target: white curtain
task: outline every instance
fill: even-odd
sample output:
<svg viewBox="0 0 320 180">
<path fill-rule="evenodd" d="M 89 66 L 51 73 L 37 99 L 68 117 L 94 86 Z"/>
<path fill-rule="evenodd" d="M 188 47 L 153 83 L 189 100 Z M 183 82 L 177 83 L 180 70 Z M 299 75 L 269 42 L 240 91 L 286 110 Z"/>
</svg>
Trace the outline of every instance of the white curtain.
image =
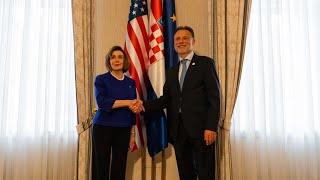
<svg viewBox="0 0 320 180">
<path fill-rule="evenodd" d="M 253 0 L 250 18 L 248 36 L 242 76 L 238 98 L 233 116 L 232 139 L 232 155 L 233 179 L 238 180 L 320 180 L 320 65 L 320 0 Z"/>
<path fill-rule="evenodd" d="M 77 135 L 75 130 L 76 120 L 76 111 L 73 42 L 71 0 L 0 0 L 0 179 L 9 180 L 31 179 L 35 180 L 52 179 L 74 179 L 76 169 Z"/>
</svg>

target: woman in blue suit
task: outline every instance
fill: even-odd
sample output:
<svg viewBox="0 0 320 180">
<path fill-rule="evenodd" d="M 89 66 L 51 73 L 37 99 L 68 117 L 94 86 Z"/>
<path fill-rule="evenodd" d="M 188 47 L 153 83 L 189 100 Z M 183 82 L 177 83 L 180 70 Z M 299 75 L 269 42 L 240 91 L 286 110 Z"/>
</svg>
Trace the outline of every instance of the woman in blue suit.
<svg viewBox="0 0 320 180">
<path fill-rule="evenodd" d="M 134 128 L 135 122 L 134 105 L 136 101 L 136 88 L 134 80 L 126 76 L 124 73 L 128 70 L 129 64 L 128 60 L 122 48 L 118 46 L 114 46 L 109 51 L 105 59 L 105 64 L 109 71 L 96 77 L 94 85 L 95 87 L 95 96 L 98 107 L 98 109 L 93 120 L 93 130 L 92 139 L 93 147 L 92 154 L 93 158 L 92 167 L 92 180 L 103 180 L 107 179 L 114 180 L 125 180 L 126 165 L 128 149 L 131 151 L 135 143 L 134 139 L 135 133 Z"/>
</svg>

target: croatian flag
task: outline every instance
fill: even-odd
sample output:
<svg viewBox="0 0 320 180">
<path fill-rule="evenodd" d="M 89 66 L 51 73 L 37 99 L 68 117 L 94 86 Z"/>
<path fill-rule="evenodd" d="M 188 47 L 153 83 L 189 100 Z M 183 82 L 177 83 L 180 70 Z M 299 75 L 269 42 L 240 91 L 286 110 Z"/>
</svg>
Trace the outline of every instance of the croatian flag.
<svg viewBox="0 0 320 180">
<path fill-rule="evenodd" d="M 148 74 L 154 91 L 150 91 L 148 94 L 148 99 L 155 99 L 163 94 L 163 86 L 165 82 L 165 67 L 164 44 L 163 30 L 162 13 L 162 0 L 151 0 L 151 10 L 149 20 L 149 43 L 150 47 L 149 54 L 150 65 L 148 69 Z M 148 151 L 151 157 L 160 152 L 168 146 L 167 133 L 167 120 L 163 109 L 155 112 L 145 114 L 145 119 L 149 122 L 147 126 L 147 135 Z"/>
</svg>

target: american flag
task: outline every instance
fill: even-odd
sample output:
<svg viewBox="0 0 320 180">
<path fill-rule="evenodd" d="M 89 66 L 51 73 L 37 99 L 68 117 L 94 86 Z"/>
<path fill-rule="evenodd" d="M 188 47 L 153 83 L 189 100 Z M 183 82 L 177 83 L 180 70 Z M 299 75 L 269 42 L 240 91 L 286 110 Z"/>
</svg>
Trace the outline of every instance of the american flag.
<svg viewBox="0 0 320 180">
<path fill-rule="evenodd" d="M 125 47 L 124 49 L 129 59 L 130 63 L 129 73 L 136 83 L 138 97 L 145 100 L 149 99 L 153 99 L 162 95 L 162 90 L 165 79 L 165 64 L 163 50 L 164 52 L 164 46 L 163 42 L 164 40 L 162 32 L 161 18 L 162 10 L 162 0 L 151 0 L 151 7 L 150 20 L 148 23 L 148 15 L 147 0 L 131 0 L 128 24 L 127 25 L 127 32 L 125 40 Z M 137 148 L 138 148 L 144 145 L 142 116 L 137 115 L 136 122 L 136 142 Z M 157 113 L 148 117 L 155 118 L 164 119 L 165 117 L 164 113 Z M 148 136 L 148 149 L 149 147 L 149 139 L 153 138 Z"/>
</svg>

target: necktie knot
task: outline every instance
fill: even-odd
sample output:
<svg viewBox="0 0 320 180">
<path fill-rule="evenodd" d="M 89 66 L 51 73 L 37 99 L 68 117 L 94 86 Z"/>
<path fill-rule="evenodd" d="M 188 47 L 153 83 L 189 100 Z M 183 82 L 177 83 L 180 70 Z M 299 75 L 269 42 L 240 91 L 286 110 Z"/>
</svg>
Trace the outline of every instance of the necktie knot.
<svg viewBox="0 0 320 180">
<path fill-rule="evenodd" d="M 186 64 L 188 60 L 189 59 L 182 59 L 181 62 L 182 65 L 186 65 Z"/>
</svg>

